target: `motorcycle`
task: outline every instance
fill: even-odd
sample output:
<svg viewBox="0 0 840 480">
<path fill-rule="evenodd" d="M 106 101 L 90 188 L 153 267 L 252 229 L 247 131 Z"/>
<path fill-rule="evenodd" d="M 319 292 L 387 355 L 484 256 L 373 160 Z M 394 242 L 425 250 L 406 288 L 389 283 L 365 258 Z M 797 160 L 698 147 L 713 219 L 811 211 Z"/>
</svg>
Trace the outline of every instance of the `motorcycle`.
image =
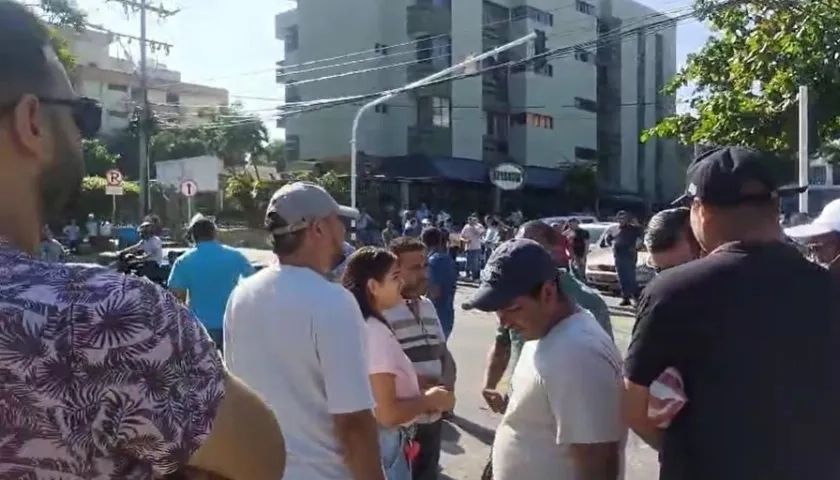
<svg viewBox="0 0 840 480">
<path fill-rule="evenodd" d="M 169 266 L 160 265 L 156 262 L 148 260 L 144 255 L 139 255 L 132 252 L 120 252 L 112 266 L 116 271 L 125 274 L 148 278 L 153 282 L 166 288 L 170 270 Z"/>
</svg>

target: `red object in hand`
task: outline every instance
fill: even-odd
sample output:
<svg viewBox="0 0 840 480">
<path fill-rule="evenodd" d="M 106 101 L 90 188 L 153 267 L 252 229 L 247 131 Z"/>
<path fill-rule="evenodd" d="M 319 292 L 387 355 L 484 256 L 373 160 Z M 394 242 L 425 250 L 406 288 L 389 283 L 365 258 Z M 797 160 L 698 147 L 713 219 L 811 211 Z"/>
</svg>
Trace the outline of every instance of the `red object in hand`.
<svg viewBox="0 0 840 480">
<path fill-rule="evenodd" d="M 404 448 L 404 452 L 409 463 L 413 463 L 419 455 L 420 451 L 420 447 L 419 443 L 413 440 L 409 440 L 406 444 Z"/>
</svg>

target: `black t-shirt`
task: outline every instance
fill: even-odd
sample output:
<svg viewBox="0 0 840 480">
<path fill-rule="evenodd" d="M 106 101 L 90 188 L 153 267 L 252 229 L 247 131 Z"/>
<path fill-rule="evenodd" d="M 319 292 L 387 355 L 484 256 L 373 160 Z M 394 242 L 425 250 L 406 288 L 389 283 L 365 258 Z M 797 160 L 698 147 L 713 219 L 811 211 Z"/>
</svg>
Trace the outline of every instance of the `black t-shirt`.
<svg viewBox="0 0 840 480">
<path fill-rule="evenodd" d="M 610 228 L 606 234 L 606 238 L 609 245 L 611 245 L 615 254 L 624 255 L 635 253 L 638 241 L 643 236 L 644 231 L 641 227 L 634 225 L 619 225 Z"/>
<path fill-rule="evenodd" d="M 586 255 L 586 245 L 590 238 L 590 235 L 588 231 L 579 227 L 572 230 L 572 246 L 573 254 L 577 257 L 581 257 Z"/>
<path fill-rule="evenodd" d="M 793 248 L 780 242 L 759 244 L 730 243 L 705 258 L 667 270 L 653 280 L 643 292 L 625 366 L 625 376 L 636 385 L 648 386 L 669 366 L 681 372 L 688 401 L 665 432 L 661 458 L 660 480 L 803 480 L 840 479 L 840 285 L 828 271 L 806 260 Z"/>
</svg>

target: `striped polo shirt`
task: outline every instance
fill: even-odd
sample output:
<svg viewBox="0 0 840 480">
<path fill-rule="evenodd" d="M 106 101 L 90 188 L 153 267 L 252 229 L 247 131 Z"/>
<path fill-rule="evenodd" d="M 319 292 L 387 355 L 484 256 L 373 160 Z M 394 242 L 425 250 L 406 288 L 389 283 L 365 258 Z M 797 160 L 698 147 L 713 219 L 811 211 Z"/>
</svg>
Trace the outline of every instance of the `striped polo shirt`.
<svg viewBox="0 0 840 480">
<path fill-rule="evenodd" d="M 416 318 L 405 302 L 391 309 L 384 311 L 383 315 L 392 327 L 395 335 L 406 354 L 413 363 L 417 374 L 438 378 L 442 377 L 442 365 L 441 358 L 444 352 L 445 344 L 444 334 L 433 303 L 427 297 L 422 297 L 418 300 L 419 308 L 419 316 Z M 437 420 L 438 416 L 424 416 L 417 420 L 421 423 L 427 423 Z"/>
</svg>

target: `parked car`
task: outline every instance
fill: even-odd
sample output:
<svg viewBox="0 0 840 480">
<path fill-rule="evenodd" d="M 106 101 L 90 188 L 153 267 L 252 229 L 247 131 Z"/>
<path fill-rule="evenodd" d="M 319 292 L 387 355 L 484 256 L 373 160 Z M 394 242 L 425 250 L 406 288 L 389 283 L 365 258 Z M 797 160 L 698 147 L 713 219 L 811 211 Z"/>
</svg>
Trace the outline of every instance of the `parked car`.
<svg viewBox="0 0 840 480">
<path fill-rule="evenodd" d="M 611 293 L 616 293 L 620 291 L 613 254 L 610 248 L 601 247 L 601 241 L 607 229 L 616 223 L 599 224 L 603 229 L 597 240 L 592 243 L 587 259 L 585 275 L 586 281 L 592 287 Z M 639 247 L 636 271 L 639 286 L 644 287 L 655 275 L 655 271 L 649 264 L 649 254 L 641 244 Z M 596 238 L 593 234 L 591 238 Z"/>
<path fill-rule="evenodd" d="M 579 227 L 586 231 L 590 234 L 589 252 L 599 248 L 599 244 L 601 239 L 608 228 L 616 224 L 613 222 L 597 222 L 595 223 L 581 223 Z"/>
<path fill-rule="evenodd" d="M 582 225 L 588 224 L 599 223 L 599 220 L 594 216 L 586 214 L 572 214 L 568 215 L 549 217 L 541 218 L 540 220 L 548 224 L 566 222 L 570 220 L 575 219 Z"/>
</svg>

